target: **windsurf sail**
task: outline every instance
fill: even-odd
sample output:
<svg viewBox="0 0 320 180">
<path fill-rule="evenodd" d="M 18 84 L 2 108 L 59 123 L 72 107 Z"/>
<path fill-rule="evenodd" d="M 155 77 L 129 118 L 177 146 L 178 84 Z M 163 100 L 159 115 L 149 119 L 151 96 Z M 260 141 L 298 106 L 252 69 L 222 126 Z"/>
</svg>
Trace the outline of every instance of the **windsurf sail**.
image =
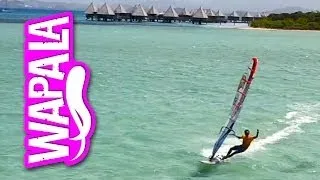
<svg viewBox="0 0 320 180">
<path fill-rule="evenodd" d="M 258 58 L 252 58 L 251 66 L 247 68 L 249 69 L 242 76 L 239 84 L 237 88 L 236 94 L 233 102 L 229 119 L 226 124 L 226 126 L 222 127 L 219 134 L 219 137 L 213 147 L 212 156 L 213 158 L 229 134 L 232 132 L 234 133 L 234 131 L 232 130 L 235 123 L 238 117 L 243 106 L 244 101 L 247 95 L 248 91 L 256 73 L 258 66 L 259 61 Z"/>
</svg>

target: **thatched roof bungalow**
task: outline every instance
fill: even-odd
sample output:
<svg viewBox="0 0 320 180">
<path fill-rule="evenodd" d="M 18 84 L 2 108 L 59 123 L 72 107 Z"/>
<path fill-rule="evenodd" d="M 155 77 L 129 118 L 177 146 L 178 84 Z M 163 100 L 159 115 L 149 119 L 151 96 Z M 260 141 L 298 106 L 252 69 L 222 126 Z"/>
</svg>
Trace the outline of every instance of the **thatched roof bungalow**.
<svg viewBox="0 0 320 180">
<path fill-rule="evenodd" d="M 242 16 L 241 20 L 245 22 L 249 22 L 253 21 L 254 17 L 253 15 L 252 15 L 248 12 L 247 12 Z"/>
<path fill-rule="evenodd" d="M 179 16 L 175 10 L 171 5 L 164 14 L 163 17 L 163 21 L 165 22 L 172 23 L 170 22 L 175 21 L 177 20 Z"/>
<path fill-rule="evenodd" d="M 254 15 L 254 19 L 260 19 L 264 17 L 265 17 L 269 16 L 264 12 L 262 13 L 256 13 L 258 14 Z"/>
<path fill-rule="evenodd" d="M 164 19 L 164 15 L 165 11 L 163 11 L 159 13 L 157 17 L 158 19 L 159 20 L 163 20 Z"/>
<path fill-rule="evenodd" d="M 184 8 L 179 12 L 178 16 L 179 14 L 179 21 L 181 22 L 182 21 L 183 22 L 190 21 L 190 20 L 192 16 L 190 12 L 191 11 L 189 11 L 185 8 Z"/>
<path fill-rule="evenodd" d="M 205 12 L 201 6 L 194 14 L 192 17 L 192 23 L 195 24 L 193 23 L 198 22 L 200 24 L 202 24 L 202 22 L 207 22 L 208 17 L 206 13 Z"/>
<path fill-rule="evenodd" d="M 262 16 L 260 13 L 257 13 L 254 17 L 255 19 L 259 19 L 263 17 Z"/>
<path fill-rule="evenodd" d="M 156 20 L 158 20 L 158 15 L 160 14 L 158 10 L 152 6 L 147 13 L 148 17 L 149 20 L 153 22 Z"/>
<path fill-rule="evenodd" d="M 121 21 L 123 18 L 126 22 L 128 19 L 131 19 L 131 13 L 126 10 L 120 3 L 114 11 L 115 15 L 116 15 L 116 19 L 119 21 Z"/>
<path fill-rule="evenodd" d="M 97 14 L 98 10 L 98 8 L 92 3 L 94 2 L 91 2 L 85 11 L 86 18 L 87 20 L 89 19 L 93 20 L 94 16 Z"/>
<path fill-rule="evenodd" d="M 218 10 L 216 14 L 215 13 L 216 17 L 225 18 L 225 14 L 222 13 L 222 11 Z"/>
<path fill-rule="evenodd" d="M 143 7 L 139 4 L 137 5 L 133 8 L 132 15 L 131 13 L 132 20 L 136 21 L 140 21 L 141 22 L 142 20 L 146 20 L 146 19 L 148 16 L 146 12 Z"/>
<path fill-rule="evenodd" d="M 236 11 L 234 11 L 228 16 L 228 20 L 232 21 L 233 22 L 239 21 L 240 19 L 240 17 Z"/>
<path fill-rule="evenodd" d="M 262 12 L 261 16 L 264 17 L 268 17 L 268 14 L 266 12 Z"/>
<path fill-rule="evenodd" d="M 220 25 L 222 22 L 225 23 L 227 22 L 226 16 L 222 11 L 218 10 L 215 15 L 216 15 L 216 19 L 218 23 L 219 21 Z"/>
<path fill-rule="evenodd" d="M 196 10 L 197 9 L 191 9 L 190 12 L 191 16 L 193 16 L 195 14 Z"/>
<path fill-rule="evenodd" d="M 105 20 L 103 21 L 114 20 L 115 18 L 115 14 L 111 7 L 107 4 L 105 3 L 98 9 L 97 16 L 98 22 L 101 19 Z"/>
<path fill-rule="evenodd" d="M 207 9 L 206 12 L 206 13 L 208 17 L 208 18 L 207 22 L 214 23 L 212 22 L 216 22 L 217 19 L 215 14 L 211 9 Z"/>
<path fill-rule="evenodd" d="M 207 16 L 210 17 L 215 17 L 216 15 L 211 9 L 207 9 L 206 12 Z"/>
</svg>

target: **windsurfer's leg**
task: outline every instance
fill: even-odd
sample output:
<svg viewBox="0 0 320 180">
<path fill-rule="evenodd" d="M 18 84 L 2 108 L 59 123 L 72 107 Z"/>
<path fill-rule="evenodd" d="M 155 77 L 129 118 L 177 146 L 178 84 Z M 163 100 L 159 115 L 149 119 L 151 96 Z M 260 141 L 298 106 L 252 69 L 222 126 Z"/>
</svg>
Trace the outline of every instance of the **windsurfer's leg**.
<svg viewBox="0 0 320 180">
<path fill-rule="evenodd" d="M 238 154 L 243 152 L 247 149 L 244 148 L 240 145 L 236 151 L 229 155 L 229 157 L 231 157 L 235 155 L 236 154 Z"/>
<path fill-rule="evenodd" d="M 236 150 L 237 148 L 237 146 L 233 146 L 235 147 L 230 148 L 226 156 L 223 157 L 222 160 L 226 159 L 227 158 L 228 158 L 232 151 Z"/>
<path fill-rule="evenodd" d="M 233 146 L 235 147 L 230 148 L 226 156 L 229 156 L 231 152 L 237 150 L 237 146 Z"/>
<path fill-rule="evenodd" d="M 239 151 L 234 151 L 233 153 L 228 156 L 228 158 L 229 158 L 236 154 L 244 152 L 242 151 L 237 150 Z"/>
<path fill-rule="evenodd" d="M 226 156 L 225 156 L 222 158 L 223 160 L 229 158 L 238 153 L 243 152 L 242 146 L 240 145 L 236 146 L 235 146 L 231 148 L 230 149 Z M 234 152 L 231 154 L 231 153 L 233 150 Z"/>
</svg>

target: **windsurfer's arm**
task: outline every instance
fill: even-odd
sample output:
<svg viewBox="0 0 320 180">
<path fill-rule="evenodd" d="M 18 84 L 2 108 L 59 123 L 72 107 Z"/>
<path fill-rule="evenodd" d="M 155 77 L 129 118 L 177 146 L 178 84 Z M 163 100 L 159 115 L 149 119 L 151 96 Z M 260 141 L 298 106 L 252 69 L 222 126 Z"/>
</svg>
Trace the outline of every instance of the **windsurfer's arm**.
<svg viewBox="0 0 320 180">
<path fill-rule="evenodd" d="M 234 136 L 238 138 L 238 139 L 242 139 L 242 136 L 238 136 L 234 134 Z"/>
<path fill-rule="evenodd" d="M 259 129 L 257 129 L 257 133 L 255 137 L 254 138 L 254 139 L 258 138 L 259 133 Z"/>
</svg>

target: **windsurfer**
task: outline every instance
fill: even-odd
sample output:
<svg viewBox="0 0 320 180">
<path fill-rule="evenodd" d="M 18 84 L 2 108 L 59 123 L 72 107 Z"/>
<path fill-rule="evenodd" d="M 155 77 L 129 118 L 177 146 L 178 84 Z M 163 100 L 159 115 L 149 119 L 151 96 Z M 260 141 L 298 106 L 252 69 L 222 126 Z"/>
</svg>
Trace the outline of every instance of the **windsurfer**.
<svg viewBox="0 0 320 180">
<path fill-rule="evenodd" d="M 247 150 L 249 147 L 251 143 L 254 139 L 258 138 L 259 132 L 258 128 L 257 131 L 257 132 L 256 136 L 252 136 L 251 137 L 250 132 L 249 130 L 245 130 L 243 136 L 241 136 L 233 135 L 235 136 L 239 139 L 242 139 L 243 141 L 242 145 L 238 145 L 231 148 L 230 149 L 227 154 L 227 155 L 222 158 L 222 160 L 229 158 L 236 154 L 241 153 Z M 232 153 L 230 152 L 235 151 Z"/>
<path fill-rule="evenodd" d="M 215 158 L 215 154 L 216 154 L 223 143 L 232 130 L 233 127 L 238 117 L 243 106 L 243 103 L 247 95 L 249 88 L 254 77 L 257 69 L 258 63 L 259 62 L 257 58 L 253 58 L 253 63 L 251 64 L 251 68 L 248 68 L 249 71 L 243 75 L 237 88 L 237 92 L 233 102 L 229 120 L 227 124 L 223 130 L 221 129 L 219 134 L 220 134 L 218 139 L 216 141 L 213 148 L 211 157 L 208 159 L 212 162 L 214 159 L 220 161 L 219 158 Z M 254 136 L 250 136 L 250 131 L 246 129 L 245 134 L 245 135 L 241 137 L 234 135 L 240 139 L 243 139 L 243 144 L 239 146 L 235 146 L 230 149 L 228 153 L 223 159 L 229 158 L 230 157 L 238 153 L 244 152 L 250 145 L 251 142 L 258 137 L 259 132 L 257 129 L 257 135 L 253 137 Z M 232 154 L 232 151 L 236 151 L 234 152 Z M 248 73 L 248 77 L 247 76 Z"/>
</svg>

